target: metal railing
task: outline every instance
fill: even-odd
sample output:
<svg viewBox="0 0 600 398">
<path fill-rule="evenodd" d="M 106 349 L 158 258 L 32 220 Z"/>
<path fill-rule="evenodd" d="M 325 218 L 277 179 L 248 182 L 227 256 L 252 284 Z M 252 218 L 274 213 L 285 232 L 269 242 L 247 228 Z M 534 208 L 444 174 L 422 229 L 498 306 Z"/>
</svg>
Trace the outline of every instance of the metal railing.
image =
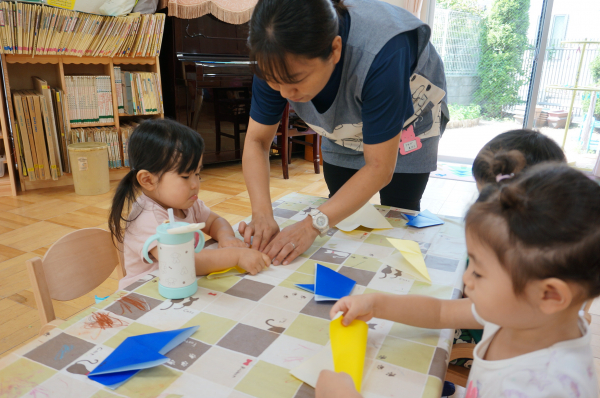
<svg viewBox="0 0 600 398">
<path fill-rule="evenodd" d="M 473 76 L 477 75 L 477 70 L 480 54 L 480 38 L 482 21 L 480 17 L 468 13 L 444 9 L 436 9 L 434 17 L 434 26 L 432 30 L 432 34 L 431 41 L 440 55 L 444 63 L 445 71 L 447 76 Z"/>
</svg>

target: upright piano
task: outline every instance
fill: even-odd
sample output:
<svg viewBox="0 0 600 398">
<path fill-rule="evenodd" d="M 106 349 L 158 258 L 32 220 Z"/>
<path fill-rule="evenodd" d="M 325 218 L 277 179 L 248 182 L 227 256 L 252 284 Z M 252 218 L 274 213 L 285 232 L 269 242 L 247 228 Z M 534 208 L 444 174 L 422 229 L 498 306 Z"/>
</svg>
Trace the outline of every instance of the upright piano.
<svg viewBox="0 0 600 398">
<path fill-rule="evenodd" d="M 194 19 L 181 19 L 173 17 L 167 17 L 160 59 L 165 116 L 178 121 L 199 132 L 205 140 L 205 152 L 203 163 L 207 164 L 241 159 L 241 152 L 249 115 L 252 78 L 247 43 L 249 24 L 235 25 L 223 22 L 210 14 Z"/>
</svg>

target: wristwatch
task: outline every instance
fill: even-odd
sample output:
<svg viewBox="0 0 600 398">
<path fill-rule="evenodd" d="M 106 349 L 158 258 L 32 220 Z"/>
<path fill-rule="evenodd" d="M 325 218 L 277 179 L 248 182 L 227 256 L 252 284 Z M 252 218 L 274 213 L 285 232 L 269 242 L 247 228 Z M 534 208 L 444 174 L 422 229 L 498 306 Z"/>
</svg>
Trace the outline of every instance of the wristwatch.
<svg viewBox="0 0 600 398">
<path fill-rule="evenodd" d="M 323 213 L 317 209 L 314 209 L 309 213 L 312 218 L 312 225 L 319 233 L 320 237 L 322 237 L 326 235 L 326 233 L 330 230 L 328 217 Z"/>
</svg>

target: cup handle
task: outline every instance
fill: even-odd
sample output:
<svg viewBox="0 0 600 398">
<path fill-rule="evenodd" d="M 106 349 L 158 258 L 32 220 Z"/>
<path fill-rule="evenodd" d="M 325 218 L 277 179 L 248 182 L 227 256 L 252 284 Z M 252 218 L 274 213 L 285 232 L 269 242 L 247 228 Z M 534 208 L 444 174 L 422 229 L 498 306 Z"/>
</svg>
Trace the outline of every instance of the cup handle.
<svg viewBox="0 0 600 398">
<path fill-rule="evenodd" d="M 150 258 L 148 254 L 148 248 L 151 243 L 156 240 L 158 240 L 159 236 L 160 235 L 157 234 L 153 235 L 149 238 L 146 241 L 143 247 L 142 253 L 144 257 L 148 263 L 152 264 L 153 262 Z"/>
<path fill-rule="evenodd" d="M 197 232 L 199 235 L 199 240 L 197 245 L 195 248 L 195 253 L 196 253 L 200 252 L 203 248 L 205 244 L 205 240 L 203 232 L 200 230 L 196 230 L 195 233 Z"/>
</svg>

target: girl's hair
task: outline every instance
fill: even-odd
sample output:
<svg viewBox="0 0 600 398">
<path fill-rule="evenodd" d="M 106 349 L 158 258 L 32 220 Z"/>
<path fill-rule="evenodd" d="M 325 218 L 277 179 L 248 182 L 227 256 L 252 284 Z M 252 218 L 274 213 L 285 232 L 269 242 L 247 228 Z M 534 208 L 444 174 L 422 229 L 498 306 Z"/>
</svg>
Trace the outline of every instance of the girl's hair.
<svg viewBox="0 0 600 398">
<path fill-rule="evenodd" d="M 497 136 L 487 143 L 480 151 L 474 161 L 472 171 L 475 181 L 482 183 L 496 183 L 498 175 L 507 175 L 516 174 L 533 165 L 546 161 L 552 161 L 565 162 L 566 160 L 563 152 L 555 141 L 539 132 L 526 129 L 519 129 L 506 132 Z"/>
<path fill-rule="evenodd" d="M 492 249 L 502 265 L 511 276 L 515 293 L 520 295 L 529 281 L 554 278 L 577 283 L 583 287 L 585 298 L 600 296 L 600 186 L 580 172 L 560 163 L 548 162 L 530 168 L 510 183 L 489 185 L 482 191 L 478 200 L 469 210 L 466 217 L 466 228 L 468 234 Z"/>
<path fill-rule="evenodd" d="M 250 50 L 250 60 L 256 62 L 253 66 L 254 72 L 258 77 L 269 81 L 287 83 L 293 83 L 297 81 L 290 71 L 286 62 L 286 54 L 298 56 L 310 59 L 319 58 L 324 60 L 328 59 L 332 52 L 332 43 L 339 31 L 340 16 L 348 10 L 341 0 L 259 0 L 253 12 L 250 24 L 248 43 Z"/>
<path fill-rule="evenodd" d="M 129 210 L 129 206 L 135 202 L 140 186 L 136 174 L 141 170 L 145 170 L 161 178 L 164 173 L 174 171 L 180 174 L 190 173 L 198 169 L 204 149 L 204 142 L 200 134 L 190 128 L 172 120 L 164 119 L 145 120 L 138 125 L 129 138 L 128 153 L 131 170 L 120 182 L 115 193 L 109 217 L 109 227 L 112 234 L 119 242 L 123 242 L 124 232 L 122 221 L 128 222 L 133 221 L 123 217 L 124 210 Z"/>
</svg>

